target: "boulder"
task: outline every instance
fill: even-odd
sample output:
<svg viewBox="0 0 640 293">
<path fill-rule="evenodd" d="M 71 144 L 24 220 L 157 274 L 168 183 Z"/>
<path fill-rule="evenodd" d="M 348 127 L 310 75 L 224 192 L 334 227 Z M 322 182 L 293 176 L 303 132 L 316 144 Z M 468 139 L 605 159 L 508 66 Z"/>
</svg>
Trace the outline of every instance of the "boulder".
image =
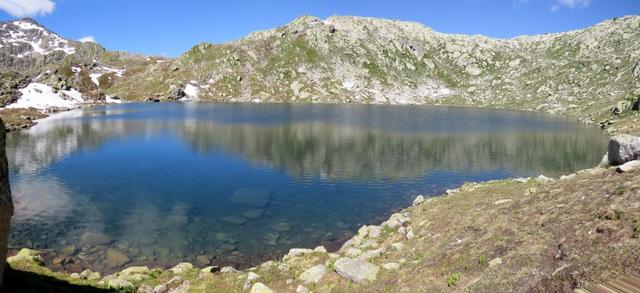
<svg viewBox="0 0 640 293">
<path fill-rule="evenodd" d="M 341 276 L 346 279 L 350 280 L 356 283 L 361 283 L 365 281 L 372 281 L 376 280 L 377 275 L 379 268 L 371 263 L 365 260 L 361 259 L 355 259 L 346 257 L 342 257 L 337 260 L 334 264 L 335 271 Z"/>
<path fill-rule="evenodd" d="M 383 226 L 385 226 L 392 229 L 397 228 L 403 225 L 411 220 L 409 216 L 400 213 L 396 213 L 392 215 L 391 216 L 388 220 L 383 223 Z"/>
<path fill-rule="evenodd" d="M 620 135 L 614 137 L 610 139 L 608 147 L 608 160 L 610 165 L 615 166 L 621 165 L 627 162 L 640 159 L 640 137 L 633 136 L 629 135 Z"/>
<path fill-rule="evenodd" d="M 116 278 L 108 281 L 107 285 L 109 289 L 112 289 L 126 291 L 131 291 L 136 288 L 135 287 L 132 283 L 126 280 L 118 278 Z"/>
<path fill-rule="evenodd" d="M 183 262 L 184 263 L 180 263 L 169 270 L 171 271 L 175 274 L 183 274 L 193 269 L 194 268 L 192 264 L 191 263 Z"/>
<path fill-rule="evenodd" d="M 6 132 L 4 123 L 0 118 L 0 286 L 2 283 L 2 279 L 4 272 L 5 262 L 7 251 L 7 243 L 9 232 L 9 228 L 11 217 L 13 213 L 13 207 L 9 184 L 7 158 L 6 159 L 5 144 Z"/>
<path fill-rule="evenodd" d="M 326 268 L 324 265 L 320 264 L 312 267 L 303 272 L 299 277 L 304 283 L 318 283 L 326 274 Z"/>
<path fill-rule="evenodd" d="M 615 170 L 619 173 L 631 172 L 630 171 L 640 168 L 640 160 L 634 160 L 636 161 L 631 161 L 618 166 Z"/>
</svg>

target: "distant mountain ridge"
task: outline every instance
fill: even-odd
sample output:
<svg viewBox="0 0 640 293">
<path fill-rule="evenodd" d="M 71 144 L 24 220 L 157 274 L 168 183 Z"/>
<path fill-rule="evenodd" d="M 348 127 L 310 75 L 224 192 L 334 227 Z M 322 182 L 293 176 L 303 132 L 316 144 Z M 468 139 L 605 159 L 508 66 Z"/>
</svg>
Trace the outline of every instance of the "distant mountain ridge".
<svg viewBox="0 0 640 293">
<path fill-rule="evenodd" d="M 111 94 L 130 100 L 162 99 L 171 100 L 183 99 L 221 101 L 367 103 L 467 105 L 542 111 L 595 120 L 608 115 L 614 105 L 626 110 L 640 92 L 640 16 L 628 16 L 605 21 L 589 28 L 567 32 L 504 39 L 439 33 L 419 23 L 362 17 L 336 16 L 324 20 L 310 16 L 303 16 L 282 27 L 252 33 L 244 38 L 224 44 L 200 43 L 176 59 L 138 56 L 117 52 L 109 52 L 97 44 L 58 40 L 55 36 L 49 36 L 48 44 L 58 44 L 48 48 L 47 55 L 37 54 L 44 46 L 28 48 L 28 42 L 10 46 L 5 43 L 15 43 L 15 28 L 21 25 L 1 25 L 0 71 L 19 71 L 26 65 L 21 59 L 35 59 L 26 70 L 29 76 L 55 87 L 70 86 L 97 99 Z M 28 25 L 39 26 L 30 20 Z"/>
</svg>

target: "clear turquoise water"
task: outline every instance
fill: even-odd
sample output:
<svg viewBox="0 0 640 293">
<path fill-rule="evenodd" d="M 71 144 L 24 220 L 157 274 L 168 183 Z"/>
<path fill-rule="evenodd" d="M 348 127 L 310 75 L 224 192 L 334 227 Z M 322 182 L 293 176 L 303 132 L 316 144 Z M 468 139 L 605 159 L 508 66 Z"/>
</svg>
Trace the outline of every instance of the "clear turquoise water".
<svg viewBox="0 0 640 293">
<path fill-rule="evenodd" d="M 517 176 L 557 176 L 596 165 L 605 151 L 605 137 L 599 130 L 549 116 L 529 113 L 460 108 L 414 106 L 162 103 L 111 105 L 64 113 L 43 121 L 31 129 L 9 134 L 7 148 L 16 212 L 13 220 L 10 244 L 12 248 L 29 247 L 50 251 L 49 263 L 64 250 L 70 263 L 53 267 L 72 271 L 84 267 L 106 272 L 132 265 L 169 266 L 187 260 L 199 266 L 208 264 L 246 266 L 277 257 L 292 247 L 338 246 L 364 224 L 379 223 L 394 211 L 407 206 L 417 194 L 437 195 L 466 181 L 481 181 Z M 104 254 L 111 248 L 127 257 L 114 262 Z"/>
</svg>

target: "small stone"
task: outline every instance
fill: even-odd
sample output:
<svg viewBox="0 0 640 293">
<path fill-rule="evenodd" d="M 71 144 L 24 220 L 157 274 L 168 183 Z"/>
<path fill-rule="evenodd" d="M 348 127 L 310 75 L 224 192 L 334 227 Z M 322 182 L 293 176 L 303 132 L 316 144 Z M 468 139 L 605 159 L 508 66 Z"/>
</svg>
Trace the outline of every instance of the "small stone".
<svg viewBox="0 0 640 293">
<path fill-rule="evenodd" d="M 283 257 L 283 260 L 287 260 L 287 259 L 303 255 L 312 253 L 314 251 L 310 249 L 297 248 L 293 248 L 289 250 L 288 254 Z"/>
<path fill-rule="evenodd" d="M 261 277 L 257 274 L 253 272 L 249 272 L 247 276 L 247 281 L 254 281 L 260 278 Z"/>
<path fill-rule="evenodd" d="M 408 230 L 408 231 L 405 236 L 407 240 L 410 240 L 414 238 L 414 234 L 412 229 Z"/>
<path fill-rule="evenodd" d="M 496 258 L 488 262 L 489 267 L 494 267 L 498 265 L 502 264 L 502 262 L 501 258 Z"/>
<path fill-rule="evenodd" d="M 302 280 L 306 283 L 318 283 L 326 274 L 326 268 L 324 265 L 320 264 L 312 267 L 303 272 L 298 278 Z"/>
<path fill-rule="evenodd" d="M 379 257 L 384 251 L 383 247 L 375 250 L 368 251 L 359 256 L 359 258 L 366 260 L 368 260 Z"/>
<path fill-rule="evenodd" d="M 377 275 L 379 268 L 367 261 L 362 259 L 354 259 L 346 257 L 341 257 L 343 258 L 338 259 L 334 264 L 335 271 L 341 276 L 346 279 L 350 280 L 354 282 L 359 283 L 366 281 L 372 281 L 376 280 Z"/>
<path fill-rule="evenodd" d="M 495 201 L 494 204 L 497 205 L 503 204 L 506 203 L 514 201 L 511 199 L 503 199 L 501 200 Z"/>
<path fill-rule="evenodd" d="M 327 253 L 327 251 L 325 247 L 323 246 L 319 246 L 315 248 L 314 247 L 314 252 L 325 253 Z"/>
<path fill-rule="evenodd" d="M 382 266 L 384 269 L 394 271 L 399 269 L 400 265 L 397 263 L 387 263 Z"/>
<path fill-rule="evenodd" d="M 72 273 L 71 275 L 70 273 L 70 277 L 74 279 L 81 279 L 81 278 L 80 274 L 76 273 Z"/>
<path fill-rule="evenodd" d="M 272 293 L 275 292 L 265 285 L 259 282 L 256 282 L 251 288 L 250 293 Z"/>
<path fill-rule="evenodd" d="M 402 249 L 406 246 L 402 243 L 398 242 L 396 243 L 392 243 L 391 246 L 395 249 L 399 251 L 404 250 Z"/>
<path fill-rule="evenodd" d="M 234 268 L 230 266 L 225 266 L 227 267 L 223 267 L 220 271 L 222 273 L 231 273 L 240 272 Z"/>
<path fill-rule="evenodd" d="M 305 287 L 302 285 L 298 285 L 298 287 L 296 289 L 296 293 L 309 293 L 309 290 Z"/>
</svg>

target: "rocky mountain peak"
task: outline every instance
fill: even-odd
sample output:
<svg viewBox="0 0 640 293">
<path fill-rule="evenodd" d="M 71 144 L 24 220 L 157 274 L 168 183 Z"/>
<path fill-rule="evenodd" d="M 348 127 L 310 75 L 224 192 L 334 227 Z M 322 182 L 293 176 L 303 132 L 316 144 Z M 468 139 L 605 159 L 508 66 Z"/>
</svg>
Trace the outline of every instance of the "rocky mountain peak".
<svg viewBox="0 0 640 293">
<path fill-rule="evenodd" d="M 0 55 L 3 55 L 14 58 L 21 58 L 42 56 L 55 52 L 60 52 L 66 55 L 75 53 L 75 42 L 63 38 L 47 29 L 31 18 L 24 18 L 18 20 L 0 23 Z"/>
</svg>

